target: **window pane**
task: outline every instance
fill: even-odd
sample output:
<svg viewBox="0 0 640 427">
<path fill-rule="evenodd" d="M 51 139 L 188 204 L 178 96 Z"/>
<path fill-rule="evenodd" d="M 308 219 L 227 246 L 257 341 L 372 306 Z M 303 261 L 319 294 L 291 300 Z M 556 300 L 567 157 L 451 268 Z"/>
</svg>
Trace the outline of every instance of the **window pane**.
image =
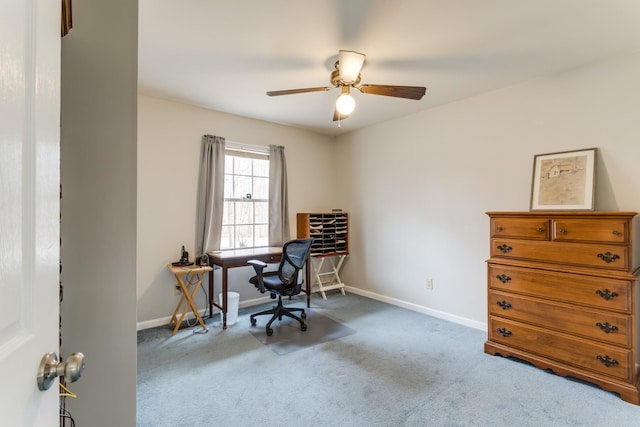
<svg viewBox="0 0 640 427">
<path fill-rule="evenodd" d="M 236 247 L 239 248 L 254 247 L 253 238 L 253 226 L 251 225 L 236 226 Z"/>
<path fill-rule="evenodd" d="M 224 179 L 224 193 L 223 193 L 225 198 L 232 198 L 234 194 L 234 190 L 233 186 L 234 182 L 234 178 L 233 175 L 231 175 L 225 174 Z"/>
<path fill-rule="evenodd" d="M 249 176 L 237 176 L 237 174 L 234 178 L 234 195 L 231 197 L 238 198 L 244 198 L 248 194 L 252 194 L 253 190 L 252 189 L 252 178 Z"/>
<path fill-rule="evenodd" d="M 233 240 L 234 234 L 234 227 L 232 226 L 223 226 L 222 229 L 221 244 L 221 248 L 222 250 L 226 249 L 230 249 L 235 247 Z"/>
<path fill-rule="evenodd" d="M 254 245 L 257 246 L 268 246 L 268 225 L 256 225 L 255 228 L 255 234 L 254 238 L 255 242 Z"/>
<path fill-rule="evenodd" d="M 235 224 L 253 224 L 254 220 L 253 209 L 253 202 L 248 201 L 246 202 L 235 202 L 236 215 L 235 220 Z"/>
<path fill-rule="evenodd" d="M 225 157 L 225 174 L 232 174 L 234 169 L 234 161 L 235 157 L 227 155 Z"/>
<path fill-rule="evenodd" d="M 235 157 L 234 172 L 235 174 L 246 175 L 252 175 L 252 159 L 245 158 L 239 157 Z"/>
<path fill-rule="evenodd" d="M 253 180 L 253 198 L 256 199 L 264 199 L 264 200 L 268 199 L 269 193 L 269 179 L 261 177 L 254 177 Z"/>
<path fill-rule="evenodd" d="M 256 224 L 268 224 L 268 202 L 254 202 L 255 215 L 254 220 Z"/>
<path fill-rule="evenodd" d="M 264 160 L 254 159 L 253 167 L 254 167 L 253 171 L 253 175 L 256 176 L 264 177 L 268 178 L 269 176 L 269 162 L 268 160 Z"/>
<path fill-rule="evenodd" d="M 233 225 L 234 223 L 234 215 L 235 217 L 234 210 L 234 204 L 235 203 L 226 201 L 224 204 L 223 211 L 223 225 Z"/>
</svg>

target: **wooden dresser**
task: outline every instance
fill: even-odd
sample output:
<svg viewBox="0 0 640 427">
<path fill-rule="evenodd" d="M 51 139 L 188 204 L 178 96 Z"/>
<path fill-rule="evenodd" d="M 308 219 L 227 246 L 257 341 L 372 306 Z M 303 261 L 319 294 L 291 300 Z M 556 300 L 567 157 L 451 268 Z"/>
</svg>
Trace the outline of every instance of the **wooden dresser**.
<svg viewBox="0 0 640 427">
<path fill-rule="evenodd" d="M 529 362 L 542 369 L 550 369 L 557 374 L 574 377 L 594 383 L 606 390 L 618 393 L 626 401 L 640 405 L 638 359 L 639 355 L 637 281 L 632 250 L 632 220 L 636 213 L 632 212 L 487 212 L 490 219 L 491 257 L 488 261 L 488 339 L 485 344 L 485 353 L 512 356 Z"/>
</svg>

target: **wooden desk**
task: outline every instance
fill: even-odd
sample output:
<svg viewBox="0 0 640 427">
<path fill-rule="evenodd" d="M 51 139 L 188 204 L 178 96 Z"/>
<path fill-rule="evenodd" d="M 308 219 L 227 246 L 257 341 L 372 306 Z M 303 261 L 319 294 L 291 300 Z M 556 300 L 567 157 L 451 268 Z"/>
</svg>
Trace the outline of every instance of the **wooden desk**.
<svg viewBox="0 0 640 427">
<path fill-rule="evenodd" d="M 173 273 L 177 280 L 181 290 L 181 296 L 178 304 L 172 315 L 169 324 L 171 326 L 175 325 L 172 334 L 174 335 L 180 327 L 187 311 L 190 307 L 200 325 L 206 331 L 207 329 L 202 318 L 199 313 L 193 301 L 193 300 L 204 277 L 205 272 L 212 272 L 213 268 L 209 266 L 175 266 L 168 264 L 169 270 Z M 179 318 L 176 316 L 184 302 L 185 303 Z"/>
<path fill-rule="evenodd" d="M 220 305 L 215 303 L 214 292 L 214 272 L 210 270 L 209 285 L 209 317 L 213 317 L 212 309 L 214 306 L 218 308 L 222 311 L 222 319 L 223 330 L 227 327 L 226 321 L 227 309 L 228 275 L 228 269 L 236 267 L 249 267 L 246 263 L 250 260 L 259 260 L 268 263 L 276 263 L 280 261 L 282 254 L 282 247 L 263 247 L 261 248 L 255 248 L 228 250 L 208 253 L 209 261 L 210 266 L 218 266 L 222 268 L 222 304 Z M 305 272 L 305 282 L 306 286 L 305 291 L 307 295 L 307 307 L 310 307 L 311 284 L 310 263 L 308 258 L 306 263 Z"/>
</svg>

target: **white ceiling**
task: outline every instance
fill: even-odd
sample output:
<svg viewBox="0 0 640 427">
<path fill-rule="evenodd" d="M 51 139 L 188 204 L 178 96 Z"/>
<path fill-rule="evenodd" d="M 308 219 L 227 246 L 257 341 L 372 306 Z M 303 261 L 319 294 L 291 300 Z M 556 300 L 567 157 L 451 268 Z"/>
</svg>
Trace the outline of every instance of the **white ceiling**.
<svg viewBox="0 0 640 427">
<path fill-rule="evenodd" d="M 303 128 L 330 135 L 335 135 L 553 73 L 587 64 L 607 57 L 640 50 L 640 0 L 264 0 L 139 0 L 139 84 L 141 93 L 197 105 L 224 112 Z M 425 86 L 428 91 L 422 100 L 416 101 L 352 92 L 357 104 L 355 112 L 338 127 L 332 120 L 333 108 L 339 90 L 273 97 L 266 96 L 266 91 L 312 87 L 330 86 L 329 77 L 340 49 L 359 51 L 368 55 L 362 71 L 362 83 Z"/>
</svg>

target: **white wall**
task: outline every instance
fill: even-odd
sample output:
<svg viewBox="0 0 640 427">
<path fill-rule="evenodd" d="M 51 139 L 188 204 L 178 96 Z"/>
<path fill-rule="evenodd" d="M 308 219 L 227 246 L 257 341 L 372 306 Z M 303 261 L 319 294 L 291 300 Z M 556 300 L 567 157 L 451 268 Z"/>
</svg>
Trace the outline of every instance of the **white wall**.
<svg viewBox="0 0 640 427">
<path fill-rule="evenodd" d="M 597 147 L 596 210 L 623 210 L 640 211 L 640 174 L 637 163 L 640 158 L 640 78 L 640 54 L 618 58 L 468 99 L 338 137 L 336 155 L 339 192 L 337 203 L 351 213 L 351 254 L 343 275 L 345 282 L 368 295 L 480 328 L 486 327 L 486 260 L 489 256 L 489 221 L 484 212 L 504 210 L 528 211 L 534 154 Z M 426 290 L 425 277 L 434 278 L 434 290 Z"/>
<path fill-rule="evenodd" d="M 342 208 L 350 214 L 350 255 L 341 277 L 352 291 L 479 328 L 486 328 L 486 260 L 489 256 L 488 211 L 528 210 L 534 154 L 598 147 L 596 210 L 640 210 L 640 175 L 635 163 L 640 153 L 640 124 L 635 113 L 640 110 L 639 89 L 640 53 L 617 58 L 492 92 L 350 133 L 334 139 L 294 129 L 144 96 L 139 97 L 138 256 L 138 325 L 152 325 L 169 316 L 178 300 L 173 295 L 173 280 L 164 265 L 177 258 L 182 244 L 193 252 L 197 169 L 201 136 L 205 133 L 217 134 L 237 142 L 265 145 L 274 143 L 286 145 L 290 182 L 290 210 L 293 229 L 296 212 Z M 241 293 L 241 300 L 247 302 L 256 297 L 254 290 L 245 286 L 251 271 L 240 269 L 230 273 L 231 289 Z M 434 278 L 434 290 L 426 291 L 425 278 Z M 197 304 L 204 309 L 205 303 L 202 297 Z"/>
<path fill-rule="evenodd" d="M 193 261 L 195 242 L 196 199 L 202 135 L 207 134 L 223 136 L 228 140 L 240 143 L 265 146 L 272 144 L 285 146 L 288 175 L 291 236 L 296 237 L 296 212 L 325 211 L 335 207 L 335 182 L 333 166 L 335 139 L 288 127 L 240 117 L 143 95 L 139 95 L 138 104 L 138 216 L 137 281 L 138 327 L 142 328 L 165 323 L 179 301 L 173 291 L 175 279 L 167 269 L 167 264 L 179 258 L 181 245 L 185 246 Z M 240 293 L 241 304 L 261 296 L 247 281 L 253 271 L 250 267 L 229 270 L 229 290 Z M 196 301 L 197 306 L 203 310 L 206 306 L 204 295 L 200 292 Z M 216 295 L 220 290 L 219 270 L 216 274 Z"/>
<path fill-rule="evenodd" d="M 73 29 L 62 41 L 61 120 L 61 178 L 63 190 L 61 232 L 62 281 L 64 286 L 64 298 L 61 309 L 62 323 L 62 354 L 66 356 L 78 350 L 86 355 L 86 369 L 80 381 L 69 386 L 79 397 L 65 401 L 78 426 L 133 426 L 136 421 L 136 364 L 137 356 L 135 286 L 136 278 L 136 159 L 137 47 L 138 32 L 137 17 L 137 1 L 123 0 L 86 0 L 73 3 Z"/>
</svg>

